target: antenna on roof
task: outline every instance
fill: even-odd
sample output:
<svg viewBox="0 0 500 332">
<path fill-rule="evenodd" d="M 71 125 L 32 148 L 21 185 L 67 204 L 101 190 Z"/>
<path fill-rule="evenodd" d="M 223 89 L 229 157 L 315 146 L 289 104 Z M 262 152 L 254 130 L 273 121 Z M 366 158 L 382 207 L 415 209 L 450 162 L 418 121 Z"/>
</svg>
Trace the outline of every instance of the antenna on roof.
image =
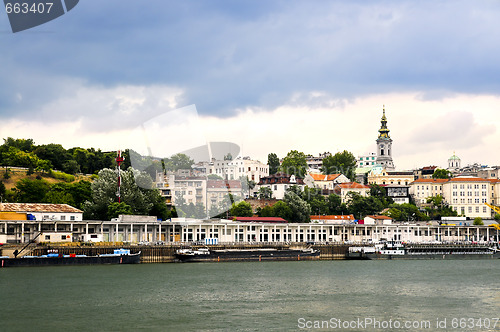
<svg viewBox="0 0 500 332">
<path fill-rule="evenodd" d="M 118 173 L 118 181 L 117 183 L 118 187 L 117 194 L 118 198 L 118 202 L 121 203 L 121 190 L 120 192 L 121 186 L 121 164 L 124 160 L 124 159 L 121 154 L 121 150 L 118 150 L 117 154 L 117 158 L 115 159 L 117 163 Z"/>
</svg>

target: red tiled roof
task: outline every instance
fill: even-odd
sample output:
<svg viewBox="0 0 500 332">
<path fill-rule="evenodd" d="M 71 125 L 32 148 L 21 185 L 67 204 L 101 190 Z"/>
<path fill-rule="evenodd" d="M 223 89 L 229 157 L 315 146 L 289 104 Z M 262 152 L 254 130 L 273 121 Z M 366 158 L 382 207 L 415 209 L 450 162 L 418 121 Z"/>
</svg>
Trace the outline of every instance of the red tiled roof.
<svg viewBox="0 0 500 332">
<path fill-rule="evenodd" d="M 373 219 L 380 220 L 391 220 L 393 219 L 387 216 L 379 215 L 369 215 L 364 218 L 369 217 Z"/>
<path fill-rule="evenodd" d="M 421 178 L 423 179 L 418 179 L 413 181 L 412 183 L 444 183 L 449 181 L 449 179 L 427 179 Z"/>
<path fill-rule="evenodd" d="M 315 181 L 332 181 L 339 177 L 342 174 L 329 174 L 327 175 L 315 173 L 309 173 L 309 174 L 313 179 Z"/>
<path fill-rule="evenodd" d="M 279 223 L 287 223 L 287 221 L 285 219 L 277 217 L 234 217 L 233 220 L 235 220 L 239 222 L 260 222 Z"/>
<path fill-rule="evenodd" d="M 448 181 L 453 182 L 488 182 L 488 180 L 487 179 L 479 178 L 453 178 Z"/>
</svg>

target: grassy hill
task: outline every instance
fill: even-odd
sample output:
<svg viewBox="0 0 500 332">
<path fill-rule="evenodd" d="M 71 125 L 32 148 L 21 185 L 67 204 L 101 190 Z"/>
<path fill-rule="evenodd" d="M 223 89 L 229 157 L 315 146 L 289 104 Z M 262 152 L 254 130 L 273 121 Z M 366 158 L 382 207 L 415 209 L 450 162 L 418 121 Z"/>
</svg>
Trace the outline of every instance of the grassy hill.
<svg viewBox="0 0 500 332">
<path fill-rule="evenodd" d="M 0 181 L 4 183 L 6 189 L 11 190 L 13 189 L 18 181 L 26 178 L 34 180 L 39 176 L 51 184 L 60 183 L 62 182 L 69 183 L 77 182 L 81 180 L 86 180 L 91 181 L 91 176 L 87 175 L 74 175 L 74 181 L 68 181 L 62 178 L 56 178 L 58 174 L 65 174 L 57 172 L 52 175 L 47 173 L 39 172 L 35 172 L 31 175 L 27 175 L 27 169 L 17 168 L 9 168 L 10 179 L 5 179 L 4 175 L 6 171 L 5 168 L 0 168 Z"/>
</svg>

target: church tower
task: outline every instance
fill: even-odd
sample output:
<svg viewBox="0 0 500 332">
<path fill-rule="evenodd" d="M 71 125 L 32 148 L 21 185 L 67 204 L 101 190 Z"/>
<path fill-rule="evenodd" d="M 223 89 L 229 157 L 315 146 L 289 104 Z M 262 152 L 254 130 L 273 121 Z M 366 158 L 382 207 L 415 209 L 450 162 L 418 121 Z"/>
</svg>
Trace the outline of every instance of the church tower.
<svg viewBox="0 0 500 332">
<path fill-rule="evenodd" d="M 381 127 L 379 130 L 379 135 L 376 141 L 377 143 L 377 154 L 376 163 L 382 166 L 388 170 L 394 170 L 395 168 L 392 158 L 392 140 L 389 134 L 390 130 L 387 127 L 387 119 L 385 113 L 385 105 L 383 108 L 383 115 L 381 119 Z"/>
</svg>

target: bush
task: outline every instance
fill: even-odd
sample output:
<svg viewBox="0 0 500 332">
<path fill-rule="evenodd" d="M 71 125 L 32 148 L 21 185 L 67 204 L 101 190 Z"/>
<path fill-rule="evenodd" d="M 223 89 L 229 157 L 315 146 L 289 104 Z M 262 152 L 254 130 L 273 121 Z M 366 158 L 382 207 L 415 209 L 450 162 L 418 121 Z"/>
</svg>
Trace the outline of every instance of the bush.
<svg viewBox="0 0 500 332">
<path fill-rule="evenodd" d="M 484 225 L 484 224 L 481 217 L 476 217 L 474 220 L 473 225 Z"/>
<path fill-rule="evenodd" d="M 66 182 L 71 182 L 75 181 L 75 176 L 61 172 L 54 171 L 50 171 L 50 176 L 56 179 L 65 181 Z"/>
</svg>

